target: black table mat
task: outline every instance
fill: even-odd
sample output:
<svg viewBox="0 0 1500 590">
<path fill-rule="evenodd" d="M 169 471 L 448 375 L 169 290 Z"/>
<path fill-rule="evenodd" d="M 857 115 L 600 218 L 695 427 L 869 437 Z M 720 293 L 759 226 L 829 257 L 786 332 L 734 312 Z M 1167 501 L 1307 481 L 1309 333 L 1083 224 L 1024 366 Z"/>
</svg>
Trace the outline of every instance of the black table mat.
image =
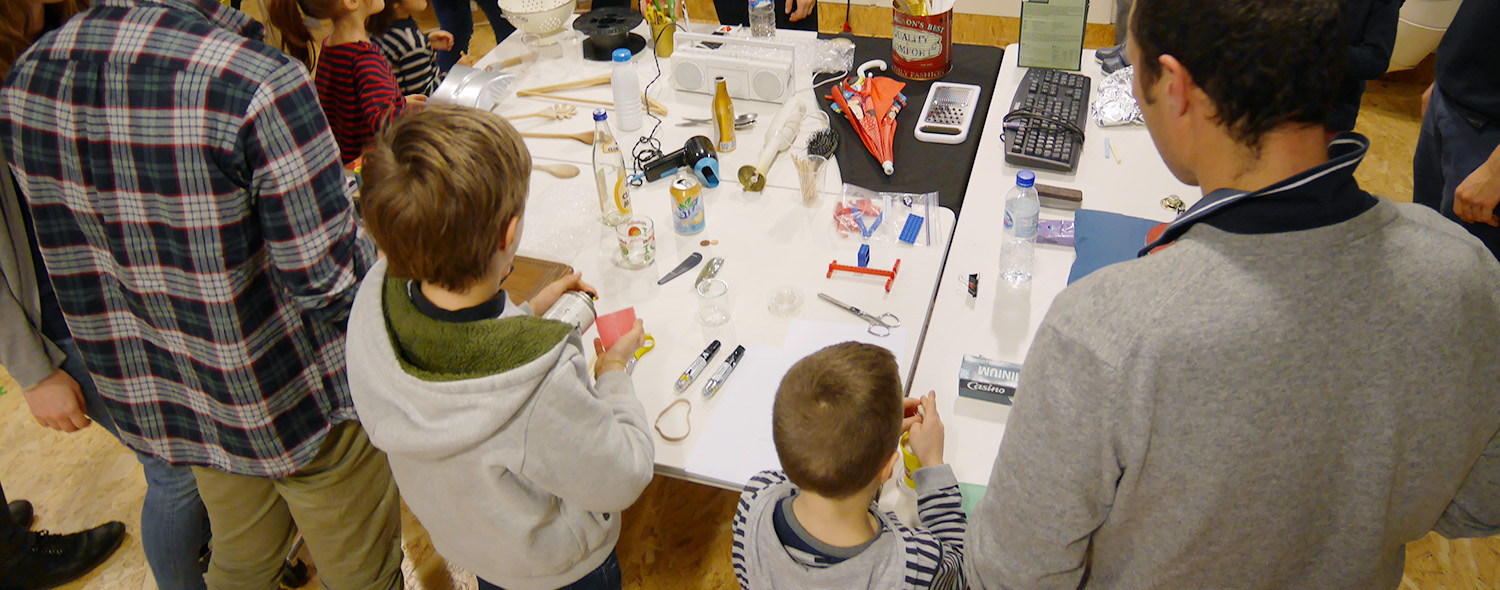
<svg viewBox="0 0 1500 590">
<path fill-rule="evenodd" d="M 908 103 L 897 118 L 897 131 L 893 144 L 895 175 L 887 176 L 866 149 L 846 117 L 829 109 L 830 100 L 825 98 L 834 82 L 817 89 L 819 103 L 828 113 L 833 126 L 841 135 L 836 155 L 844 182 L 879 191 L 923 193 L 937 191 L 942 205 L 959 212 L 975 161 L 979 142 L 984 133 L 984 124 L 1003 56 L 1003 49 L 994 47 L 953 44 L 953 70 L 939 81 L 977 85 L 983 90 L 965 143 L 952 145 L 921 142 L 912 134 L 933 81 L 915 81 L 902 78 L 889 71 L 871 73 L 891 77 L 906 83 L 904 90 Z M 841 36 L 852 39 L 856 46 L 854 67 L 874 58 L 892 62 L 891 39 L 855 37 L 846 34 Z"/>
</svg>

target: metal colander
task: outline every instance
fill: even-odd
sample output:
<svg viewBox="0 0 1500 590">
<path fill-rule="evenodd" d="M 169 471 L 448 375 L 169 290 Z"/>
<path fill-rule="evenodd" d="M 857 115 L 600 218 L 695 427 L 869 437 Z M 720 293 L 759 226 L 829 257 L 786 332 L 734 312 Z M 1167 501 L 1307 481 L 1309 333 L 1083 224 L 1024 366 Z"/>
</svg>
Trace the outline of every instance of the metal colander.
<svg viewBox="0 0 1500 590">
<path fill-rule="evenodd" d="M 552 35 L 561 31 L 576 7 L 577 0 L 498 0 L 498 4 L 506 18 L 520 31 L 545 36 Z"/>
</svg>

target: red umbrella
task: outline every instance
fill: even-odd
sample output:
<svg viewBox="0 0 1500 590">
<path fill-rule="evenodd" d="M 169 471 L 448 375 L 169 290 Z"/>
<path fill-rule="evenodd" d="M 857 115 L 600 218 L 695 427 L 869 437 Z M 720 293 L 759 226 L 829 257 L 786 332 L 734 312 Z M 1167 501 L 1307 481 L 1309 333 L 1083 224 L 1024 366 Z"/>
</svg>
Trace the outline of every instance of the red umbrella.
<svg viewBox="0 0 1500 590">
<path fill-rule="evenodd" d="M 884 62 L 875 60 L 860 66 L 858 77 L 846 79 L 832 89 L 831 98 L 839 105 L 839 109 L 848 119 L 869 152 L 881 165 L 887 175 L 894 174 L 893 147 L 897 115 L 907 101 L 901 92 L 906 83 L 887 77 L 871 76 L 866 71 L 872 67 L 884 68 Z"/>
</svg>

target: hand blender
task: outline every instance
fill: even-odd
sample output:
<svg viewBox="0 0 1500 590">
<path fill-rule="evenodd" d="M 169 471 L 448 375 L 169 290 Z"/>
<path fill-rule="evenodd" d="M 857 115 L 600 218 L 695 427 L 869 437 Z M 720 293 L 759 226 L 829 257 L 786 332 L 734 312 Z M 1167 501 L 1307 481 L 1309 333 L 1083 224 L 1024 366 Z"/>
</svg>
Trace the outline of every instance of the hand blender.
<svg viewBox="0 0 1500 590">
<path fill-rule="evenodd" d="M 806 105 L 803 101 L 789 98 L 772 121 L 764 147 L 755 166 L 743 166 L 738 172 L 738 177 L 746 191 L 761 191 L 766 183 L 766 175 L 778 154 L 788 149 L 800 131 L 801 121 L 806 111 Z"/>
</svg>

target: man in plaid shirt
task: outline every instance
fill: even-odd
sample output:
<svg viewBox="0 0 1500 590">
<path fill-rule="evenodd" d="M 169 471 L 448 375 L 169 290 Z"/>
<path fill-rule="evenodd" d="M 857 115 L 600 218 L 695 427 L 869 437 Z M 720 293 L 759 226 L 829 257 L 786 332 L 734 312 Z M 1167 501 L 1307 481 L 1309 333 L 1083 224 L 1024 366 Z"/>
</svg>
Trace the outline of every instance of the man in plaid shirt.
<svg viewBox="0 0 1500 590">
<path fill-rule="evenodd" d="M 356 224 L 334 142 L 305 68 L 263 42 L 259 23 L 213 0 L 106 0 L 39 40 L 16 62 L 0 93 L 0 143 L 30 204 L 40 247 L 68 325 L 127 446 L 177 465 L 193 465 L 216 542 L 208 579 L 210 589 L 272 587 L 290 545 L 294 518 L 330 588 L 400 588 L 399 514 L 395 488 L 384 455 L 372 447 L 356 422 L 345 376 L 344 324 L 358 284 L 375 252 Z"/>
</svg>

